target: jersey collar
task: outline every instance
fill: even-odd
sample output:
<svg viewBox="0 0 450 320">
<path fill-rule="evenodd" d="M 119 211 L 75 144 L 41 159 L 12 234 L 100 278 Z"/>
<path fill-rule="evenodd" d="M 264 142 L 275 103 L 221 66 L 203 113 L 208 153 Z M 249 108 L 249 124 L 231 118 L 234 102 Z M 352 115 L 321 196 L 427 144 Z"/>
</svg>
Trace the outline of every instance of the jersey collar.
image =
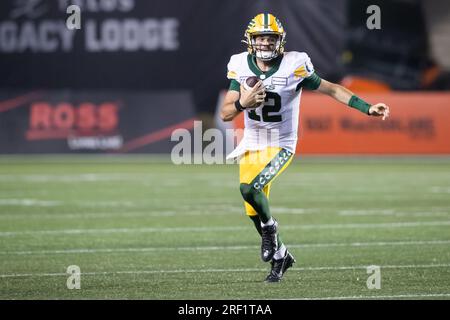
<svg viewBox="0 0 450 320">
<path fill-rule="evenodd" d="M 273 66 L 266 72 L 261 71 L 257 65 L 254 55 L 249 54 L 248 53 L 247 58 L 248 65 L 251 71 L 262 80 L 266 79 L 273 75 L 279 69 L 283 56 L 284 55 L 281 55 L 276 58 L 275 57 L 275 62 Z"/>
</svg>

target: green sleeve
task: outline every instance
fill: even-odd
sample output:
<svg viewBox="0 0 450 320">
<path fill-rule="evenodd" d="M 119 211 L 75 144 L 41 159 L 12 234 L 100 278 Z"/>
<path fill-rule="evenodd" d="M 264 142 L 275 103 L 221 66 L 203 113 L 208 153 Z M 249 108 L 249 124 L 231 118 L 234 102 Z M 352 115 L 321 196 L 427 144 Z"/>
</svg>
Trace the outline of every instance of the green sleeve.
<svg viewBox="0 0 450 320">
<path fill-rule="evenodd" d="M 305 79 L 297 85 L 296 91 L 300 90 L 299 89 L 304 87 L 311 90 L 315 90 L 320 86 L 321 80 L 321 79 L 315 71 L 312 75 Z"/>
<path fill-rule="evenodd" d="M 232 79 L 230 83 L 229 90 L 237 91 L 240 92 L 240 84 L 237 80 L 233 79 Z"/>
</svg>

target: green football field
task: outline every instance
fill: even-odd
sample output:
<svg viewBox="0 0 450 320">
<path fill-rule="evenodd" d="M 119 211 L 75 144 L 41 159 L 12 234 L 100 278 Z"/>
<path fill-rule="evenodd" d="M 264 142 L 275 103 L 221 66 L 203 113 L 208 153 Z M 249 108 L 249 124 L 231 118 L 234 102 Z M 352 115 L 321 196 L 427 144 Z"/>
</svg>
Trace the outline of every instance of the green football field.
<svg viewBox="0 0 450 320">
<path fill-rule="evenodd" d="M 0 157 L 0 299 L 328 299 L 376 298 L 387 299 L 450 299 L 450 158 L 298 158 L 273 184 L 271 195 L 272 214 L 278 219 L 282 238 L 298 261 L 279 284 L 267 284 L 263 281 L 269 270 L 269 264 L 261 262 L 259 254 L 260 242 L 251 222 L 244 214 L 238 186 L 238 167 L 234 165 L 194 165 L 176 166 L 158 159 L 144 156 L 124 157 Z M 81 269 L 80 289 L 67 289 L 67 267 L 75 265 Z M 368 273 L 367 266 L 379 266 L 380 289 L 367 288 Z"/>
</svg>

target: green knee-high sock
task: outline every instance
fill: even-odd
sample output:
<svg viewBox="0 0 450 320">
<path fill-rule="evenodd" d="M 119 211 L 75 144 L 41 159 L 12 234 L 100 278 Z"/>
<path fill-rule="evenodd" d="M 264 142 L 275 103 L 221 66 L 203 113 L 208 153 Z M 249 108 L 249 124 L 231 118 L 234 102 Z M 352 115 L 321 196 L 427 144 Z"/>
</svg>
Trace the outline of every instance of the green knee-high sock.
<svg viewBox="0 0 450 320">
<path fill-rule="evenodd" d="M 257 216 L 249 216 L 253 223 L 254 223 L 255 227 L 261 237 L 262 234 L 261 223 L 260 217 L 256 215 Z"/>
<path fill-rule="evenodd" d="M 269 206 L 268 200 L 264 193 L 260 191 L 256 190 L 250 185 L 245 183 L 241 183 L 240 186 L 241 193 L 245 201 L 247 201 L 255 210 L 260 218 L 261 222 L 266 223 L 270 220 L 271 216 Z"/>
<path fill-rule="evenodd" d="M 249 216 L 252 221 L 254 224 L 256 229 L 260 235 L 262 235 L 261 226 L 261 221 L 259 217 L 260 216 Z M 277 237 L 278 245 L 277 249 L 279 249 L 282 245 L 283 243 L 281 238 L 278 232 Z"/>
<path fill-rule="evenodd" d="M 277 233 L 277 240 L 278 244 L 277 249 L 279 249 L 283 244 L 282 240 L 279 233 Z"/>
</svg>

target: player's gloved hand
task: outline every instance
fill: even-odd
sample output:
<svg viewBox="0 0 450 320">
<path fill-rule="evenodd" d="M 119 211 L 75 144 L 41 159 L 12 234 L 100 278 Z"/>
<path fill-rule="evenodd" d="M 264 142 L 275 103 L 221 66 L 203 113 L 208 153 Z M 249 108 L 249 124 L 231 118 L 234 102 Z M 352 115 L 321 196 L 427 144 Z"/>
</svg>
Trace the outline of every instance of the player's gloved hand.
<svg viewBox="0 0 450 320">
<path fill-rule="evenodd" d="M 260 80 L 254 87 L 249 90 L 245 90 L 241 84 L 240 91 L 240 97 L 239 101 L 243 108 L 252 108 L 264 102 L 265 100 L 266 95 L 264 85 L 263 87 L 263 82 Z"/>
<path fill-rule="evenodd" d="M 377 103 L 379 104 L 372 105 L 369 109 L 369 115 L 376 116 L 380 116 L 384 117 L 381 119 L 384 120 L 389 117 L 390 112 L 389 108 L 386 104 L 382 103 Z"/>
</svg>

